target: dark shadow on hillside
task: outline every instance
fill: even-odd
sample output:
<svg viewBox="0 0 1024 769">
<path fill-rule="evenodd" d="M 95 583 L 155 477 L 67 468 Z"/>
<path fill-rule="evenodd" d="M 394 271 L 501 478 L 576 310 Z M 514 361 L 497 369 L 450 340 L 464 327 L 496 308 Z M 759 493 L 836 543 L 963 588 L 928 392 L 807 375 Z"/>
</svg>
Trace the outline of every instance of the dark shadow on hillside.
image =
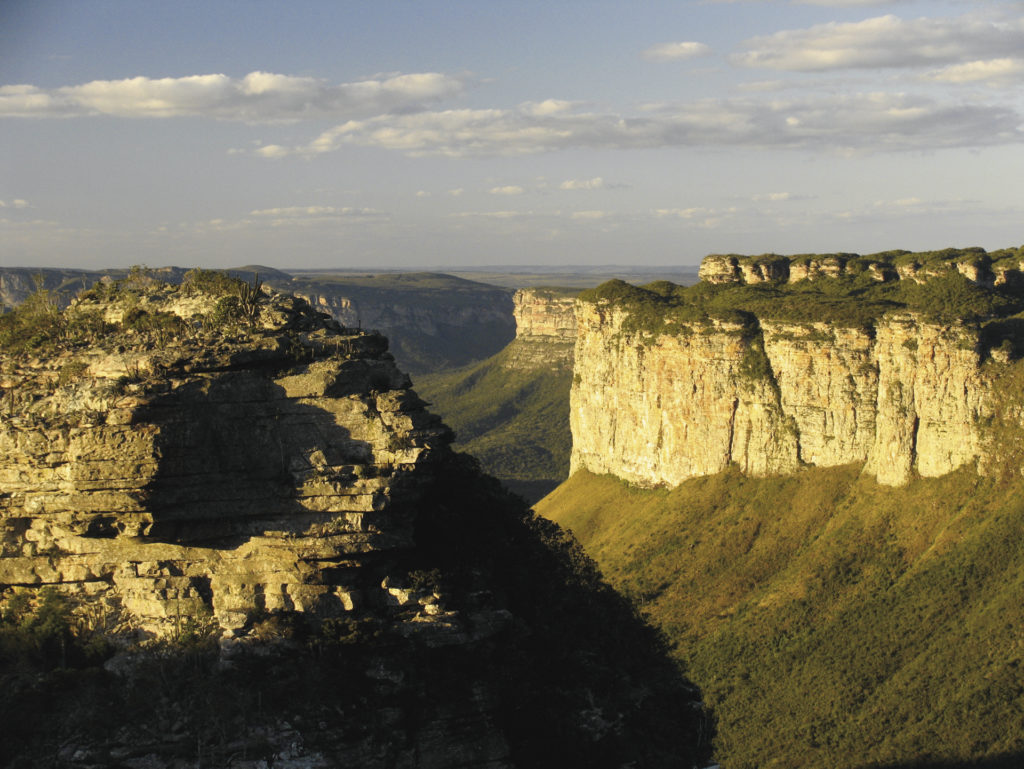
<svg viewBox="0 0 1024 769">
<path fill-rule="evenodd" d="M 438 569 L 448 585 L 469 597 L 487 591 L 516 618 L 494 649 L 485 671 L 497 694 L 517 767 L 656 767 L 708 765 L 715 728 L 713 716 L 702 708 L 701 693 L 671 658 L 666 638 L 642 619 L 632 604 L 608 585 L 576 540 L 552 522 L 535 516 L 522 501 L 502 488 L 498 481 L 482 474 L 475 459 L 465 454 L 447 455 L 437 482 L 429 488 L 417 521 L 416 538 L 422 568 Z"/>
<path fill-rule="evenodd" d="M 501 479 L 504 486 L 513 493 L 518 495 L 532 505 L 539 501 L 550 493 L 561 484 L 562 480 L 551 479 L 531 480 Z"/>
</svg>

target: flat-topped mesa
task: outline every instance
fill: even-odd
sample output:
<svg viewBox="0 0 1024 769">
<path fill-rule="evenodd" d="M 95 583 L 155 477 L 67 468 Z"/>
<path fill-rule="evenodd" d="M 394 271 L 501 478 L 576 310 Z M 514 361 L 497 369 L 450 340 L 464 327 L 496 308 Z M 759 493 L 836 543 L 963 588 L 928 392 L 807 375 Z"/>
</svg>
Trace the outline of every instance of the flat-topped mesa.
<svg viewBox="0 0 1024 769">
<path fill-rule="evenodd" d="M 90 596 L 134 629 L 157 635 L 168 633 L 181 618 L 208 612 L 223 629 L 241 635 L 255 613 L 284 609 L 328 616 L 354 611 L 363 603 L 383 600 L 382 575 L 369 567 L 412 545 L 411 507 L 434 448 L 447 447 L 450 432 L 425 409 L 387 352 L 387 341 L 378 334 L 345 330 L 297 298 L 250 291 L 218 296 L 187 282 L 182 288 L 147 282 L 132 288 L 100 285 L 61 316 L 62 330 L 43 345 L 4 355 L 0 438 L 0 589 L 53 585 L 72 595 Z"/>
<path fill-rule="evenodd" d="M 917 273 L 898 281 L 878 282 L 866 274 L 850 294 L 781 282 L 737 290 L 728 284 L 681 287 L 661 283 L 638 289 L 615 281 L 581 295 L 575 312 L 579 326 L 571 397 L 572 468 L 612 474 L 642 485 L 676 485 L 689 478 L 716 473 L 732 466 L 755 476 L 787 474 L 804 465 L 827 467 L 857 463 L 882 484 L 903 485 L 915 476 L 936 477 L 966 466 L 986 475 L 998 471 L 1007 429 L 1020 433 L 1019 410 L 998 406 L 1006 394 L 999 382 L 1011 375 L 1021 352 L 1017 334 L 1024 293 L 979 279 L 995 259 L 979 255 L 957 262 L 944 274 L 930 268 L 928 259 L 904 259 L 897 266 L 917 265 Z M 840 259 L 800 261 L 819 270 L 839 269 Z"/>
<path fill-rule="evenodd" d="M 514 305 L 513 312 L 516 324 L 516 337 L 506 350 L 505 367 L 515 369 L 562 368 L 572 365 L 572 355 L 576 337 L 575 298 L 578 291 L 574 290 L 549 288 L 527 288 L 518 290 L 513 297 Z"/>
<path fill-rule="evenodd" d="M 709 255 L 702 260 L 698 275 L 702 281 L 714 284 L 794 283 L 829 278 L 856 278 L 862 275 L 879 282 L 909 280 L 919 284 L 957 272 L 976 284 L 989 287 L 1024 281 L 1024 261 L 1019 253 L 1010 250 L 990 254 L 981 249 L 971 248 L 922 253 L 895 251 L 865 256 L 849 253 L 789 256 L 769 255 L 752 256 L 736 255 Z"/>
</svg>

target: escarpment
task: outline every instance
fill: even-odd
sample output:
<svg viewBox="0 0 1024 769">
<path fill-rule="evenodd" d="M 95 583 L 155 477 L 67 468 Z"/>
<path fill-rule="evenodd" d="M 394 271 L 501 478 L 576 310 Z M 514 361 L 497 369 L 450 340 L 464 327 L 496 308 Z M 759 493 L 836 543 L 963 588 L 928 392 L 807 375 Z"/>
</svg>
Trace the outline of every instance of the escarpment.
<svg viewBox="0 0 1024 769">
<path fill-rule="evenodd" d="M 996 380 L 1015 353 L 1017 316 L 1024 302 L 1016 283 L 1020 262 L 1019 252 L 989 254 L 975 250 L 934 254 L 838 255 L 815 257 L 708 257 L 700 269 L 704 283 L 688 289 L 658 283 L 642 289 L 611 283 L 584 295 L 576 308 L 578 327 L 570 416 L 573 439 L 572 468 L 617 475 L 635 483 L 676 485 L 691 477 L 718 473 L 732 464 L 755 477 L 790 473 L 802 465 L 825 467 L 859 463 L 882 484 L 903 485 L 913 476 L 936 477 L 968 465 L 985 474 L 1001 462 L 993 421 Z"/>
<path fill-rule="evenodd" d="M 576 337 L 575 291 L 556 289 L 528 288 L 517 290 L 513 298 L 514 304 L 513 313 L 516 325 L 516 337 L 507 349 L 504 365 L 509 368 L 526 370 L 544 368 L 552 369 L 571 368 L 573 351 Z"/>
<path fill-rule="evenodd" d="M 425 409 L 379 335 L 342 327 L 300 299 L 262 292 L 259 286 L 200 271 L 173 287 L 141 276 L 100 284 L 62 313 L 42 294 L 0 320 L 3 367 L 0 432 L 0 717 L 9 728 L 0 746 L 3 765 L 183 767 L 187 765 L 477 769 L 704 765 L 713 727 L 694 688 L 669 658 L 665 644 L 604 581 L 567 535 L 540 519 L 449 445 L 451 431 Z"/>
</svg>

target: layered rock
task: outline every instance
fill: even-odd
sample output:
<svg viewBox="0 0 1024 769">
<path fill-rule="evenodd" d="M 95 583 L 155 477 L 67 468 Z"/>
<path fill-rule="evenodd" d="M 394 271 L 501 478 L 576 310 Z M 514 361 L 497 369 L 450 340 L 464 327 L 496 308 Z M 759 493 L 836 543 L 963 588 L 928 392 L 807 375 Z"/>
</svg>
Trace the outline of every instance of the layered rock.
<svg viewBox="0 0 1024 769">
<path fill-rule="evenodd" d="M 570 416 L 573 439 L 572 468 L 617 475 L 638 484 L 677 484 L 688 478 L 720 472 L 731 464 L 754 476 L 785 474 L 804 464 L 827 467 L 859 462 L 883 484 L 904 484 L 915 474 L 935 477 L 984 460 L 983 424 L 990 409 L 990 389 L 982 372 L 978 328 L 962 324 L 937 324 L 908 313 L 886 316 L 870 329 L 821 323 L 704 321 L 674 323 L 655 333 L 631 328 L 629 308 L 602 301 L 578 303 L 579 332 Z"/>
<path fill-rule="evenodd" d="M 213 348 L 197 338 L 158 348 L 150 341 L 132 344 L 132 335 L 50 357 L 8 362 L 3 394 L 7 413 L 0 427 L 3 544 L 0 583 L 10 586 L 56 585 L 91 595 L 125 614 L 125 622 L 140 631 L 161 635 L 184 617 L 206 610 L 227 631 L 243 633 L 247 619 L 259 612 L 283 609 L 338 616 L 371 599 L 358 575 L 365 560 L 411 546 L 411 518 L 406 503 L 432 447 L 446 444 L 446 429 L 425 410 L 386 352 L 386 341 L 376 334 L 341 334 L 296 301 L 281 299 L 261 309 L 264 327 L 254 336 L 227 338 Z M 140 306 L 190 319 L 200 317 L 196 297 L 154 298 Z M 123 311 L 106 306 L 108 319 Z"/>
<path fill-rule="evenodd" d="M 513 313 L 516 325 L 516 339 L 506 348 L 503 365 L 512 369 L 560 369 L 572 366 L 572 358 L 576 335 L 575 296 L 573 292 L 549 289 L 529 288 L 515 292 Z"/>
<path fill-rule="evenodd" d="M 733 284 L 790 283 L 866 275 L 873 280 L 881 282 L 904 280 L 922 283 L 954 273 L 959 273 L 975 284 L 988 287 L 1020 282 L 1024 274 L 1021 259 L 1015 251 L 1006 256 L 1001 253 L 989 254 L 980 249 L 951 250 L 918 255 L 908 252 L 894 252 L 867 256 L 845 253 L 790 257 L 774 255 L 751 256 L 737 255 L 709 255 L 702 260 L 698 274 L 702 281 L 714 284 Z"/>
</svg>

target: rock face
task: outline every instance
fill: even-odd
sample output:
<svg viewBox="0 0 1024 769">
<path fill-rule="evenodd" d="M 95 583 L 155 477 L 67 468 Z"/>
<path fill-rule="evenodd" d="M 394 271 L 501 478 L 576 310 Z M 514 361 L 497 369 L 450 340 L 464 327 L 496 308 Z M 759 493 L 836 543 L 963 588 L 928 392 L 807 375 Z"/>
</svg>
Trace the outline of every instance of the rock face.
<svg viewBox="0 0 1024 769">
<path fill-rule="evenodd" d="M 572 468 L 612 474 L 642 485 L 677 484 L 692 477 L 716 473 L 733 464 L 752 476 L 787 474 L 803 464 L 827 467 L 860 462 L 882 484 L 903 485 L 915 474 L 938 477 L 965 465 L 983 468 L 989 462 L 983 425 L 991 414 L 991 386 L 983 368 L 978 327 L 959 323 L 937 324 L 910 313 L 889 313 L 869 328 L 840 326 L 817 322 L 739 321 L 676 322 L 656 332 L 637 330 L 629 324 L 630 310 L 607 301 L 577 303 L 578 332 L 570 415 L 573 439 Z"/>
<path fill-rule="evenodd" d="M 516 338 L 508 348 L 504 363 L 506 367 L 516 369 L 560 369 L 572 366 L 572 356 L 576 337 L 575 296 L 570 292 L 546 289 L 530 288 L 518 290 L 514 296 L 514 315 L 516 326 Z"/>
<path fill-rule="evenodd" d="M 386 353 L 386 340 L 374 334 L 337 335 L 299 304 L 282 301 L 263 310 L 268 326 L 258 337 L 205 349 L 198 343 L 160 349 L 95 347 L 11 364 L 4 386 L 7 414 L 0 427 L 0 486 L 3 490 L 4 543 L 0 563 L 0 584 L 29 586 L 47 584 L 73 586 L 125 611 L 131 626 L 158 636 L 183 617 L 207 609 L 222 628 L 241 633 L 248 615 L 280 608 L 340 615 L 370 597 L 350 579 L 366 558 L 410 545 L 410 519 L 402 504 L 432 446 L 444 444 L 446 429 L 424 409 Z M 154 302 L 165 311 L 186 311 L 185 303 Z"/>
<path fill-rule="evenodd" d="M 775 255 L 752 256 L 734 255 L 711 255 L 703 258 L 698 274 L 702 281 L 714 284 L 753 284 L 777 282 L 787 283 L 854 276 L 863 273 L 880 282 L 906 280 L 921 283 L 956 271 L 977 285 L 990 286 L 1019 282 L 1024 274 L 1022 260 L 1016 253 L 991 255 L 980 249 L 954 250 L 918 255 L 907 252 L 895 252 L 866 257 L 849 253 L 787 257 Z"/>
</svg>

